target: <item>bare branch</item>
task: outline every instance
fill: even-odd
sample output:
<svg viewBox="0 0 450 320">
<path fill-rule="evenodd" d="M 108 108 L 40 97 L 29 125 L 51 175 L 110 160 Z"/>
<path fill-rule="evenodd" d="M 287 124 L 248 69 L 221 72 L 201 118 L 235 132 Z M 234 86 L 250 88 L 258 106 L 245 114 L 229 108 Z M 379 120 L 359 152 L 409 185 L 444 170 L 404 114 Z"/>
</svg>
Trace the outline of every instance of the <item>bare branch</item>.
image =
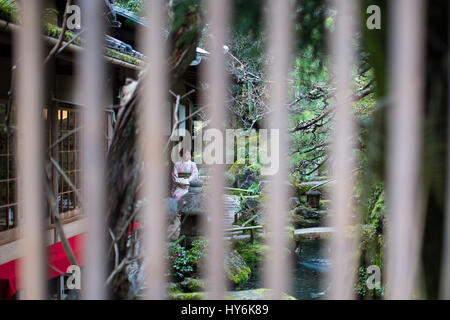
<svg viewBox="0 0 450 320">
<path fill-rule="evenodd" d="M 67 28 L 67 27 L 68 8 L 71 4 L 71 0 L 66 0 L 65 12 L 64 13 L 62 23 L 62 29 L 57 42 L 55 45 L 51 50 L 46 58 L 45 58 L 43 62 L 44 66 L 51 58 L 53 58 L 60 47 L 64 39 Z"/>
<path fill-rule="evenodd" d="M 299 125 L 294 128 L 289 130 L 292 133 L 299 131 L 304 130 L 310 127 L 324 118 L 328 115 L 333 111 L 334 111 L 334 108 L 330 108 L 319 116 L 308 123 L 304 125 Z"/>
<path fill-rule="evenodd" d="M 60 220 L 59 215 L 58 205 L 54 194 L 51 185 L 50 170 L 47 170 L 47 180 L 45 184 L 47 198 L 50 206 L 50 210 L 55 224 L 55 228 L 60 239 L 61 239 L 61 243 L 68 259 L 71 265 L 78 265 L 77 261 L 70 245 L 65 234 L 64 229 Z"/>
<path fill-rule="evenodd" d="M 82 202 L 82 197 L 75 185 L 74 185 L 70 179 L 63 170 L 55 159 L 51 157 L 49 157 L 50 161 L 59 173 L 67 183 L 72 190 L 76 195 L 79 201 Z"/>
</svg>

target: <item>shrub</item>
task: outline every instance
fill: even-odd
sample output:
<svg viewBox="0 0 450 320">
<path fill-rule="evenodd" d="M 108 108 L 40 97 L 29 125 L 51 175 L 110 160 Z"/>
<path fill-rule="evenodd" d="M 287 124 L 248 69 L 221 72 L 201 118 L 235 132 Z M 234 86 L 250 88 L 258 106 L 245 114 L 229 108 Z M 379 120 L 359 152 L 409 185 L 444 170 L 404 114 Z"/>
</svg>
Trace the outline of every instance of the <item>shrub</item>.
<svg viewBox="0 0 450 320">
<path fill-rule="evenodd" d="M 201 260 L 205 255 L 207 244 L 205 238 L 200 238 L 197 240 L 193 241 L 191 249 L 187 249 L 179 244 L 169 243 L 168 254 L 169 265 L 170 267 L 169 271 L 169 275 L 174 277 L 178 281 L 191 276 L 197 271 L 199 264 Z"/>
</svg>

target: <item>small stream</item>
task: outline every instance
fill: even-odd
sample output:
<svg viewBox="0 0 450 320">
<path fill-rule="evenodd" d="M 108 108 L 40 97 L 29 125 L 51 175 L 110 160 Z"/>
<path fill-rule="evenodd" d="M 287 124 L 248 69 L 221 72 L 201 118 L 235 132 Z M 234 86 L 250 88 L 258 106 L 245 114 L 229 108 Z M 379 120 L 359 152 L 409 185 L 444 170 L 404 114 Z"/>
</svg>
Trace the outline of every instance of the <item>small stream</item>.
<svg viewBox="0 0 450 320">
<path fill-rule="evenodd" d="M 324 295 L 326 290 L 330 284 L 322 282 L 326 280 L 326 276 L 331 267 L 330 260 L 324 257 L 321 249 L 323 242 L 319 240 L 307 240 L 301 242 L 301 243 L 296 251 L 296 260 L 293 272 L 294 281 L 293 282 L 293 289 L 290 295 L 298 299 L 302 300 L 321 299 Z M 247 290 L 261 288 L 262 286 L 261 275 L 261 268 L 252 271 L 251 277 L 245 284 L 241 286 L 240 290 Z"/>
</svg>

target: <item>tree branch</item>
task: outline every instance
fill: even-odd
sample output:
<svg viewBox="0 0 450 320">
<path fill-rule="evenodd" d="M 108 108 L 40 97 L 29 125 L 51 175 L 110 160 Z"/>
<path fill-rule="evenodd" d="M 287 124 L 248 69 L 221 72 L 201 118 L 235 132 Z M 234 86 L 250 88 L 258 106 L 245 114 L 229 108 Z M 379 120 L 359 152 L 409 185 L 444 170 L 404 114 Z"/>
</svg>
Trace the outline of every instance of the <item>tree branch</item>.
<svg viewBox="0 0 450 320">
<path fill-rule="evenodd" d="M 53 58 L 60 47 L 64 39 L 67 28 L 68 7 L 71 5 L 71 0 L 66 0 L 65 12 L 64 12 L 62 24 L 62 29 L 56 44 L 55 45 L 51 50 L 43 62 L 44 66 L 51 58 Z"/>
<path fill-rule="evenodd" d="M 74 254 L 65 234 L 64 229 L 60 220 L 59 215 L 58 205 L 54 194 L 51 185 L 51 179 L 49 173 L 50 169 L 48 169 L 46 174 L 47 180 L 45 184 L 47 197 L 50 206 L 50 210 L 55 224 L 55 228 L 61 241 L 62 246 L 71 265 L 78 265 L 77 261 Z"/>
<path fill-rule="evenodd" d="M 306 124 L 301 126 L 299 125 L 294 128 L 289 130 L 292 133 L 294 133 L 298 131 L 304 130 L 310 127 L 327 116 L 328 115 L 333 111 L 334 111 L 334 108 L 331 108 L 329 109 L 316 118 L 314 119 L 310 122 Z"/>
</svg>

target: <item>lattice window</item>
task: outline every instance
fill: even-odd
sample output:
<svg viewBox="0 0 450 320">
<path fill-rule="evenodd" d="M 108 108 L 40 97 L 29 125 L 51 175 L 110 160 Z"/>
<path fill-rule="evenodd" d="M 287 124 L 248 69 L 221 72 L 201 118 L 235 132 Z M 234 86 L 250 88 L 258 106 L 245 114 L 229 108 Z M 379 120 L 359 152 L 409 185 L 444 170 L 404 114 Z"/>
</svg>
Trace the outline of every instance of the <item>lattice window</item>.
<svg viewBox="0 0 450 320">
<path fill-rule="evenodd" d="M 5 123 L 7 115 L 6 101 L 0 101 L 0 232 L 15 227 L 17 223 L 16 220 L 17 205 L 16 194 L 17 179 L 15 161 L 15 140 L 14 129 L 11 129 L 7 132 Z M 14 124 L 14 114 L 12 109 L 10 116 L 10 124 Z"/>
<path fill-rule="evenodd" d="M 76 187 L 78 190 L 80 187 L 80 139 L 78 133 L 74 133 L 59 143 L 57 152 L 58 156 L 57 161 L 65 173 Z M 80 111 L 70 105 L 64 104 L 58 104 L 57 111 L 57 139 L 58 139 L 75 129 L 80 125 Z M 59 212 L 62 213 L 79 208 L 79 203 L 76 194 L 63 177 L 59 174 L 58 181 L 58 198 Z"/>
</svg>

